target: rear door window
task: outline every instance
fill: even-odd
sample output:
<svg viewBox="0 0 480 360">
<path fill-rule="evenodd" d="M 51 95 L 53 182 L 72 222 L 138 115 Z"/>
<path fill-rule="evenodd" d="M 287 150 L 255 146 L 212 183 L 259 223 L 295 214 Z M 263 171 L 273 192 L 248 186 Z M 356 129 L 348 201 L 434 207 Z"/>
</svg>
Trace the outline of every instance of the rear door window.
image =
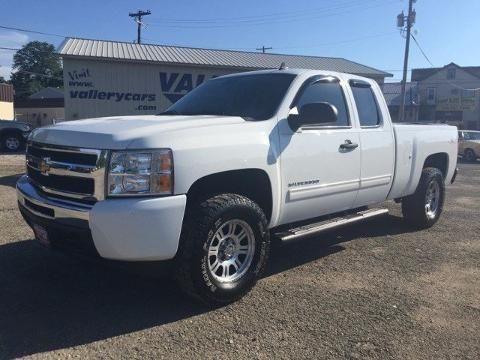
<svg viewBox="0 0 480 360">
<path fill-rule="evenodd" d="M 360 125 L 363 127 L 368 127 L 379 126 L 381 123 L 381 117 L 376 99 L 371 87 L 369 83 L 362 81 L 355 81 L 350 82 L 359 117 Z"/>
</svg>

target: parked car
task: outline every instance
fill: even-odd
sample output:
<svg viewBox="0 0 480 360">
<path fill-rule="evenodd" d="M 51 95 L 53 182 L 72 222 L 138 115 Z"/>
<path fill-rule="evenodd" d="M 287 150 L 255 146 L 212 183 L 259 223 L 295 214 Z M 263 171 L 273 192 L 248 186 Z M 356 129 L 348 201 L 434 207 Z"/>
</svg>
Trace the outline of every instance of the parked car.
<svg viewBox="0 0 480 360">
<path fill-rule="evenodd" d="M 459 136 L 458 151 L 459 155 L 463 157 L 467 161 L 471 162 L 475 162 L 480 156 L 480 131 L 462 130 L 458 132 Z"/>
<path fill-rule="evenodd" d="M 14 152 L 18 151 L 24 146 L 29 135 L 32 130 L 32 126 L 26 123 L 9 120 L 0 120 L 0 149 L 5 151 Z"/>
<path fill-rule="evenodd" d="M 74 249 L 107 259 L 134 261 L 153 261 L 173 259 L 175 277 L 182 288 L 189 294 L 209 304 L 224 304 L 237 300 L 250 290 L 262 274 L 268 262 L 271 236 L 288 241 L 388 213 L 386 209 L 365 207 L 389 200 L 400 201 L 406 222 L 418 228 L 431 227 L 439 218 L 443 208 L 445 185 L 455 180 L 457 155 L 457 128 L 452 126 L 392 124 L 380 87 L 375 81 L 357 76 L 335 72 L 281 69 L 223 76 L 207 81 L 159 115 L 113 117 L 67 122 L 35 130 L 27 147 L 27 174 L 18 180 L 17 189 L 20 211 L 40 242 L 65 250 Z"/>
</svg>

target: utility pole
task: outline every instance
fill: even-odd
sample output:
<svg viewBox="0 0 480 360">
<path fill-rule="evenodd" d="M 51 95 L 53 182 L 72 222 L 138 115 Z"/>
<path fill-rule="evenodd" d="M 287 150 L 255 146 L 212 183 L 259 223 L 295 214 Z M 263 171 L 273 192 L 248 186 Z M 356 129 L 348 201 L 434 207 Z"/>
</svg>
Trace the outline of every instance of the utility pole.
<svg viewBox="0 0 480 360">
<path fill-rule="evenodd" d="M 406 44 L 404 57 L 403 74 L 401 85 L 401 100 L 399 112 L 399 121 L 402 122 L 405 120 L 405 109 L 406 91 L 406 87 L 408 64 L 409 52 L 411 32 L 411 28 L 415 22 L 416 14 L 413 8 L 413 4 L 414 0 L 409 0 L 409 6 L 408 13 L 406 17 L 403 14 L 403 12 L 397 16 L 397 25 L 403 30 L 404 27 L 406 27 Z"/>
<path fill-rule="evenodd" d="M 263 52 L 261 53 L 266 53 L 266 50 L 270 50 L 274 48 L 270 47 L 267 47 L 263 46 L 261 48 L 257 48 L 255 49 Z"/>
<path fill-rule="evenodd" d="M 145 11 L 139 10 L 135 13 L 129 13 L 129 16 L 135 19 L 135 22 L 137 22 L 137 43 L 140 44 L 141 42 L 141 27 L 143 26 L 142 19 L 143 15 L 144 16 L 152 14 L 150 10 Z"/>
</svg>

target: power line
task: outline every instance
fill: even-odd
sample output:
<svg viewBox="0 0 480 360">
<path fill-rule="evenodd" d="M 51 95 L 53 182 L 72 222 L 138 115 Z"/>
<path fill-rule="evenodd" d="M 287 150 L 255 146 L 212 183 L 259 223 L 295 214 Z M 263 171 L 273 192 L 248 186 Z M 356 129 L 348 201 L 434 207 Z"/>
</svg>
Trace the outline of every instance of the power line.
<svg viewBox="0 0 480 360">
<path fill-rule="evenodd" d="M 22 32 L 37 34 L 41 35 L 50 36 L 63 37 L 61 38 L 68 37 L 63 35 L 52 33 L 48 33 L 34 30 L 24 29 L 25 28 L 12 27 L 0 25 L 0 29 L 12 30 Z"/>
<path fill-rule="evenodd" d="M 339 41 L 324 43 L 319 43 L 315 45 L 309 46 L 296 46 L 280 47 L 276 47 L 276 49 L 301 49 L 316 48 L 326 46 L 335 46 L 335 45 L 348 43 L 355 42 L 368 39 L 388 36 L 392 36 L 398 33 L 394 32 L 389 32 L 391 33 L 387 33 L 371 35 L 360 37 Z"/>
<path fill-rule="evenodd" d="M 0 50 L 16 51 L 21 50 L 17 48 L 2 47 L 0 47 Z"/>
<path fill-rule="evenodd" d="M 433 67 L 435 67 L 435 66 L 430 60 L 418 42 L 416 38 L 412 33 L 411 36 L 418 48 L 422 54 L 429 64 Z"/>
<path fill-rule="evenodd" d="M 305 14 L 309 14 L 320 11 L 324 12 L 326 10 L 347 8 L 351 5 L 362 5 L 366 2 L 363 0 L 351 0 L 343 3 L 338 3 L 334 6 L 318 7 L 309 9 L 297 10 L 291 10 L 287 12 L 279 12 L 267 14 L 246 16 L 234 17 L 213 18 L 207 19 L 193 19 L 165 18 L 161 18 L 162 23 L 166 22 L 173 23 L 206 23 L 229 22 L 229 23 L 239 21 L 255 21 L 266 20 L 272 17 L 291 17 L 297 15 Z"/>
<path fill-rule="evenodd" d="M 411 34 L 411 36 L 418 48 L 426 60 L 431 66 L 435 68 L 436 66 L 431 62 L 429 58 L 426 54 L 413 34 Z M 467 91 L 480 91 L 480 88 L 465 88 L 456 84 L 449 80 L 446 80 L 445 83 L 447 83 L 456 88 Z"/>
<path fill-rule="evenodd" d="M 180 23 L 169 23 L 168 20 L 163 20 L 160 24 L 153 21 L 147 23 L 152 26 L 161 26 L 167 28 L 194 29 L 206 29 L 225 28 L 235 26 L 235 27 L 242 26 L 257 26 L 296 22 L 300 20 L 318 20 L 318 14 L 310 12 L 308 14 L 292 16 L 286 16 L 279 18 L 251 20 L 245 21 L 230 21 L 223 23 L 196 23 L 185 20 Z M 324 11 L 320 14 L 322 18 L 346 14 L 347 13 L 362 11 L 387 5 L 399 1 L 397 0 L 393 0 L 370 6 L 359 6 L 355 9 L 344 11 L 340 11 L 329 13 Z M 330 8 L 334 10 L 339 10 L 339 8 Z"/>
<path fill-rule="evenodd" d="M 282 50 L 289 49 L 307 49 L 318 48 L 326 46 L 333 46 L 341 44 L 351 43 L 368 39 L 390 36 L 396 35 L 398 32 L 389 32 L 391 33 L 375 34 L 361 37 L 357 37 L 334 42 L 320 43 L 316 43 L 315 45 L 307 46 L 276 46 L 273 48 Z M 218 50 L 247 51 L 262 50 L 262 48 L 246 47 L 229 47 L 227 48 L 215 49 Z M 192 47 L 187 45 L 171 44 L 160 44 L 163 46 L 171 46 L 188 47 Z M 143 38 L 143 39 L 155 42 L 157 42 L 157 39 L 149 38 Z"/>
</svg>

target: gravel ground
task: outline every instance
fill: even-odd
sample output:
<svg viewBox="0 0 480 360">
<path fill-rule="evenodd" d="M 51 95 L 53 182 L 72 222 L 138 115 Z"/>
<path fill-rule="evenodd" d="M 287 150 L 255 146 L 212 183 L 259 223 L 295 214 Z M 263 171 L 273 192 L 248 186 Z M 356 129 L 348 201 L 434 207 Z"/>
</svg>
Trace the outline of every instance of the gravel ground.
<svg viewBox="0 0 480 360">
<path fill-rule="evenodd" d="M 217 310 L 209 310 L 183 297 L 164 273 L 158 271 L 155 277 L 146 271 L 118 265 L 92 264 L 54 253 L 37 245 L 16 208 L 14 183 L 23 170 L 23 158 L 19 155 L 0 155 L 0 358 L 165 358 L 171 359 L 204 358 L 285 358 L 470 359 L 480 359 L 480 164 L 460 164 L 461 172 L 455 184 L 449 188 L 444 213 L 440 221 L 430 230 L 413 232 L 402 223 L 398 204 L 388 204 L 391 215 L 296 243 L 274 245 L 268 273 L 251 293 L 238 303 Z"/>
</svg>

